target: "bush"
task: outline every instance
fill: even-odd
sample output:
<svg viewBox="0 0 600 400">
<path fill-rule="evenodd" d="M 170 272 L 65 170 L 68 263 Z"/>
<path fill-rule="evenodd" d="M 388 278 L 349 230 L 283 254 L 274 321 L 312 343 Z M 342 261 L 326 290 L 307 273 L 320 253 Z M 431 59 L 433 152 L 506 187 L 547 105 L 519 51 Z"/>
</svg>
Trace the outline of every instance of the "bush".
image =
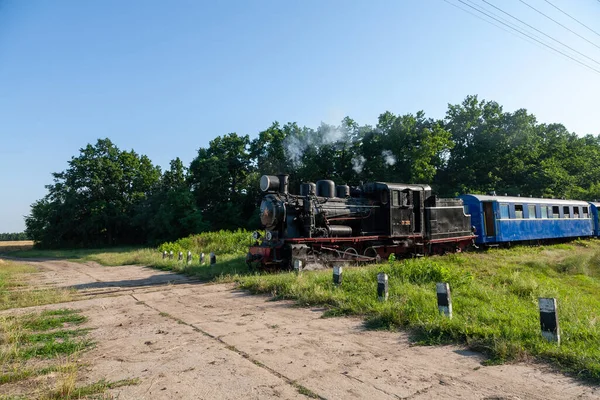
<svg viewBox="0 0 600 400">
<path fill-rule="evenodd" d="M 191 251 L 195 254 L 201 252 L 208 253 L 213 252 L 216 254 L 232 254 L 245 255 L 248 251 L 249 246 L 253 243 L 252 234 L 248 231 L 241 229 L 234 231 L 227 231 L 223 230 L 216 232 L 206 232 L 198 235 L 194 235 L 180 239 L 174 242 L 168 242 L 161 244 L 158 248 L 161 252 L 166 251 L 168 252 L 173 251 L 174 253 Z"/>
</svg>

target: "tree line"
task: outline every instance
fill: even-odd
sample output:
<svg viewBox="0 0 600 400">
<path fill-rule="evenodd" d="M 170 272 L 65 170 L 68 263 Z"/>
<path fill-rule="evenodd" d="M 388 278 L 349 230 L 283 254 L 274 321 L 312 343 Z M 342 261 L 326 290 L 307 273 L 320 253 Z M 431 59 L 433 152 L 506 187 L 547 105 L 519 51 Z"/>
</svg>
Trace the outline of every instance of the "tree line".
<svg viewBox="0 0 600 400">
<path fill-rule="evenodd" d="M 24 232 L 19 232 L 21 233 L 0 233 L 0 241 L 18 241 L 29 240 L 29 239 L 28 235 Z"/>
<path fill-rule="evenodd" d="M 30 215 L 26 217 L 26 233 L 41 246 L 50 247 L 100 246 L 134 244 L 154 244 L 209 230 L 244 228 L 255 229 L 259 227 L 257 208 L 260 202 L 258 183 L 261 174 L 290 173 L 291 190 L 297 190 L 301 182 L 328 179 L 351 185 L 369 181 L 429 183 L 440 196 L 453 196 L 463 193 L 484 193 L 491 192 L 588 200 L 600 198 L 600 137 L 591 135 L 579 137 L 560 124 L 539 123 L 534 116 L 523 109 L 507 113 L 497 102 L 481 100 L 476 96 L 469 96 L 460 104 L 450 104 L 443 119 L 428 118 L 423 111 L 399 115 L 387 111 L 381 114 L 375 126 L 361 125 L 347 116 L 339 126 L 323 124 L 316 128 L 302 127 L 295 123 L 274 123 L 254 137 L 232 133 L 214 138 L 206 148 L 200 148 L 197 155 L 187 167 L 177 157 L 164 172 L 146 156 L 120 149 L 108 139 L 99 139 L 95 145 L 89 144 L 70 160 L 66 171 L 53 174 L 54 182 L 47 186 L 48 194 L 32 205 Z"/>
</svg>

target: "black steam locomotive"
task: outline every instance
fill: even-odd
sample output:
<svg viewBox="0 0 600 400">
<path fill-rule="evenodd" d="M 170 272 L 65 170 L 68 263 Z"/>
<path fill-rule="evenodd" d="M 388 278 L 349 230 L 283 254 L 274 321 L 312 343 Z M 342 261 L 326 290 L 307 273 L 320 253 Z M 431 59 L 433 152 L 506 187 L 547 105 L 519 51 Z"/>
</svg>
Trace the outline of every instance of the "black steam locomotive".
<svg viewBox="0 0 600 400">
<path fill-rule="evenodd" d="M 428 185 L 411 185 L 375 182 L 351 188 L 347 185 L 336 185 L 330 180 L 321 180 L 316 183 L 302 183 L 299 195 L 288 193 L 288 175 L 263 175 L 260 181 L 260 188 L 265 194 L 260 207 L 260 218 L 266 232 L 263 238 L 258 231 L 254 233 L 255 244 L 250 247 L 246 261 L 252 269 L 283 269 L 308 267 L 313 264 L 322 265 L 337 261 L 356 262 L 373 262 L 387 258 L 392 254 L 399 256 L 432 254 L 459 251 L 470 245 L 475 237 L 471 229 L 470 215 L 465 215 L 462 199 L 436 198 Z"/>
</svg>

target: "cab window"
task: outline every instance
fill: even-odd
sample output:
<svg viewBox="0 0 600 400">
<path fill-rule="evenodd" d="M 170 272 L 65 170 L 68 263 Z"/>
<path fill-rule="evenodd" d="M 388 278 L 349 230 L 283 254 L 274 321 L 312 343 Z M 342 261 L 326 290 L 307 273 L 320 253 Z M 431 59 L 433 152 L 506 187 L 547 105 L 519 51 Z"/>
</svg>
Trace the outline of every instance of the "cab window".
<svg viewBox="0 0 600 400">
<path fill-rule="evenodd" d="M 399 192 L 395 190 L 395 191 L 392 192 L 392 206 L 399 206 Z"/>
</svg>

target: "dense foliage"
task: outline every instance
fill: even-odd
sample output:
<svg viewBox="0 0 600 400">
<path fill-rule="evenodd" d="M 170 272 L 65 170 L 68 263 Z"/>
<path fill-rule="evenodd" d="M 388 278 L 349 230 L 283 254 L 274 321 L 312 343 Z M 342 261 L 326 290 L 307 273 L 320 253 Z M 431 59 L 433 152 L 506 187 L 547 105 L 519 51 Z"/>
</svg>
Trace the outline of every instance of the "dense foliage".
<svg viewBox="0 0 600 400">
<path fill-rule="evenodd" d="M 27 233 L 23 232 L 19 233 L 0 233 L 0 241 L 20 241 L 29 240 Z"/>
<path fill-rule="evenodd" d="M 258 181 L 261 174 L 290 173 L 292 191 L 297 190 L 301 182 L 328 178 L 340 183 L 356 184 L 371 180 L 431 184 L 439 195 L 452 196 L 461 193 L 482 193 L 489 192 L 591 200 L 600 197 L 600 137 L 590 135 L 579 137 L 560 124 L 542 124 L 524 109 L 506 113 L 498 103 L 469 96 L 461 104 L 449 105 L 445 118 L 438 120 L 426 117 L 424 112 L 401 115 L 386 112 L 380 115 L 376 126 L 361 126 L 347 116 L 338 127 L 324 124 L 314 129 L 291 123 L 283 125 L 276 122 L 253 138 L 232 133 L 217 137 L 200 150 L 187 169 L 178 158 L 172 161 L 169 169 L 163 172 L 146 157 L 131 151 L 122 151 L 106 138 L 82 149 L 79 156 L 72 158 L 66 171 L 56 173 L 45 197 L 33 204 L 31 214 L 26 218 L 27 234 L 42 246 L 51 247 L 158 243 L 209 230 L 248 228 L 258 228 L 257 206 L 260 198 Z"/>
</svg>

